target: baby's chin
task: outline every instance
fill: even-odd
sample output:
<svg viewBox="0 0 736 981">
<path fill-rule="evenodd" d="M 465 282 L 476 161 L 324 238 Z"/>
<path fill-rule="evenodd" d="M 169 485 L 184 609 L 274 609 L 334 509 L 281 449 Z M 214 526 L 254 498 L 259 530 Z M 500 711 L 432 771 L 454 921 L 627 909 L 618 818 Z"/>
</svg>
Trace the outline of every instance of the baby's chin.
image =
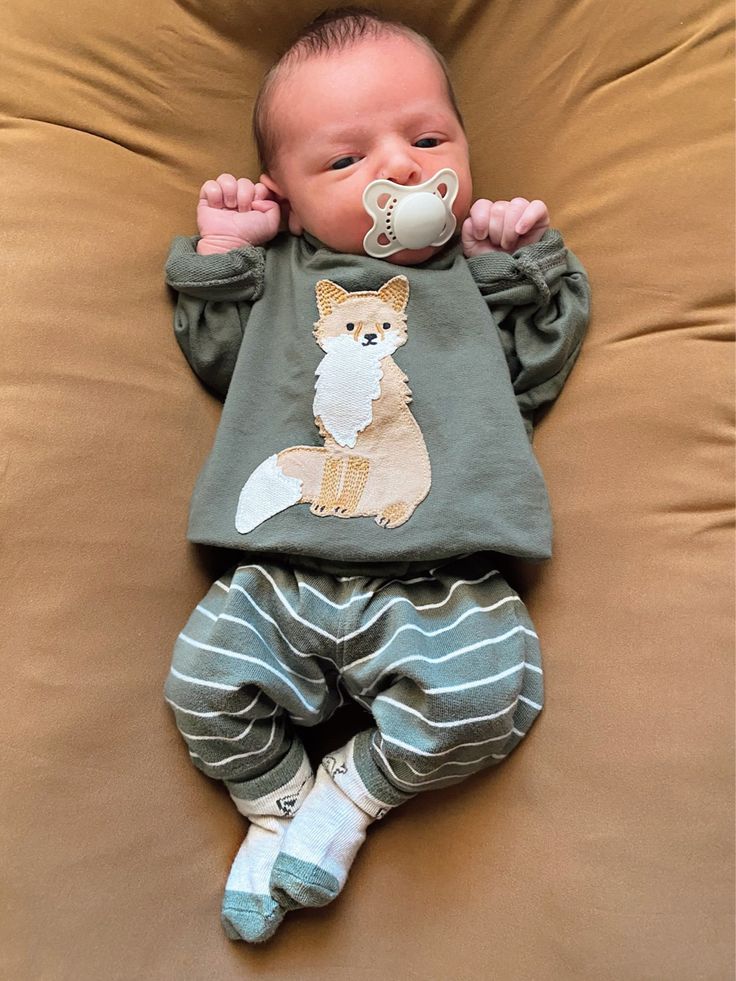
<svg viewBox="0 0 736 981">
<path fill-rule="evenodd" d="M 414 266 L 425 262 L 444 249 L 447 246 L 429 246 L 421 249 L 403 249 L 385 257 L 382 261 L 399 266 Z M 363 246 L 363 232 L 359 235 L 352 235 L 334 236 L 311 233 L 333 251 L 356 255 L 367 255 Z"/>
<path fill-rule="evenodd" d="M 425 248 L 413 250 L 409 249 L 405 249 L 388 256 L 385 261 L 396 265 L 405 266 L 411 266 L 420 264 L 426 261 L 439 252 L 441 247 L 434 247 L 430 246 Z"/>
</svg>

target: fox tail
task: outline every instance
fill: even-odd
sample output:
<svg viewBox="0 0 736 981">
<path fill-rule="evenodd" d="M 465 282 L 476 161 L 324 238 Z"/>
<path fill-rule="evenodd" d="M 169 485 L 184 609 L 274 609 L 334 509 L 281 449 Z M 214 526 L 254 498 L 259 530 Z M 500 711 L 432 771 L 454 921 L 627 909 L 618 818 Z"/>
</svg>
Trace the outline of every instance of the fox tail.
<svg viewBox="0 0 736 981">
<path fill-rule="evenodd" d="M 278 464 L 278 455 L 274 454 L 258 466 L 248 479 L 240 493 L 235 522 L 237 531 L 242 534 L 247 534 L 267 519 L 299 502 L 302 498 L 302 480 L 297 477 L 287 475 Z"/>
</svg>

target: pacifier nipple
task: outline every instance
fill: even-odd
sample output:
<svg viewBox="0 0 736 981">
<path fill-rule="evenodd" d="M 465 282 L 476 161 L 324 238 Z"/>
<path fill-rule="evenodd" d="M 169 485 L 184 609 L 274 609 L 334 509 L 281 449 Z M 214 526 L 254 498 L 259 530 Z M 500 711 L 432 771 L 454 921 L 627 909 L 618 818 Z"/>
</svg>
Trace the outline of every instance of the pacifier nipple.
<svg viewBox="0 0 736 981">
<path fill-rule="evenodd" d="M 363 247 L 368 255 L 378 258 L 384 258 L 404 249 L 420 249 L 430 246 L 437 247 L 448 241 L 457 226 L 452 207 L 459 188 L 457 173 L 446 167 L 421 185 L 405 186 L 383 179 L 377 180 L 368 185 L 364 191 L 363 202 L 367 212 L 373 220 L 373 226 L 364 238 Z"/>
</svg>

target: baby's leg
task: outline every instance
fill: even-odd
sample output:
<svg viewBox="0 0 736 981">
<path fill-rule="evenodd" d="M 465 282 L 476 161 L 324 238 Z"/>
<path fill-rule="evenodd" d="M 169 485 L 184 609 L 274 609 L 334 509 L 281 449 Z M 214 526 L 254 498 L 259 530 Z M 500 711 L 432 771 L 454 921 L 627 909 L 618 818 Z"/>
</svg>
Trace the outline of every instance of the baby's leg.
<svg viewBox="0 0 736 981">
<path fill-rule="evenodd" d="M 240 568 L 218 581 L 195 610 L 175 646 L 171 671 L 166 683 L 166 696 L 195 766 L 214 779 L 222 779 L 239 811 L 251 821 L 250 829 L 236 857 L 226 887 L 222 918 L 228 936 L 254 941 L 265 940 L 277 929 L 285 911 L 269 894 L 269 875 L 289 823 L 313 784 L 313 774 L 302 745 L 292 734 L 292 721 L 311 725 L 329 716 L 339 702 L 330 678 L 331 662 L 308 654 L 309 630 L 286 611 L 299 601 L 297 585 L 290 570 L 261 566 Z M 303 652 L 294 640 L 308 649 Z"/>
<path fill-rule="evenodd" d="M 538 641 L 523 603 L 497 572 L 475 557 L 453 563 L 408 582 L 387 583 L 379 588 L 346 639 L 353 647 L 341 676 L 352 695 L 372 711 L 378 727 L 360 734 L 338 753 L 323 760 L 313 789 L 287 832 L 271 877 L 272 893 L 282 905 L 324 905 L 340 891 L 371 822 L 416 793 L 451 785 L 505 758 L 525 734 L 542 707 L 542 678 Z"/>
</svg>

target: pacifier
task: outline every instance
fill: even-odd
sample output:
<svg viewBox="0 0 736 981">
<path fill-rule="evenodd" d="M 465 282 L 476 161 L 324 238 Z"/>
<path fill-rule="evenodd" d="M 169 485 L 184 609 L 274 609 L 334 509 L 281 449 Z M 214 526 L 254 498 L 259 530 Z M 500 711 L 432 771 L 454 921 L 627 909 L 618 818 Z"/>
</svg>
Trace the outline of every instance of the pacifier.
<svg viewBox="0 0 736 981">
<path fill-rule="evenodd" d="M 420 249 L 430 246 L 437 247 L 447 242 L 455 231 L 456 221 L 452 209 L 459 187 L 458 175 L 451 168 L 444 168 L 420 185 L 405 186 L 386 179 L 375 180 L 366 187 L 363 196 L 363 203 L 374 224 L 364 238 L 363 247 L 367 254 L 376 258 L 384 258 L 404 249 Z"/>
</svg>

